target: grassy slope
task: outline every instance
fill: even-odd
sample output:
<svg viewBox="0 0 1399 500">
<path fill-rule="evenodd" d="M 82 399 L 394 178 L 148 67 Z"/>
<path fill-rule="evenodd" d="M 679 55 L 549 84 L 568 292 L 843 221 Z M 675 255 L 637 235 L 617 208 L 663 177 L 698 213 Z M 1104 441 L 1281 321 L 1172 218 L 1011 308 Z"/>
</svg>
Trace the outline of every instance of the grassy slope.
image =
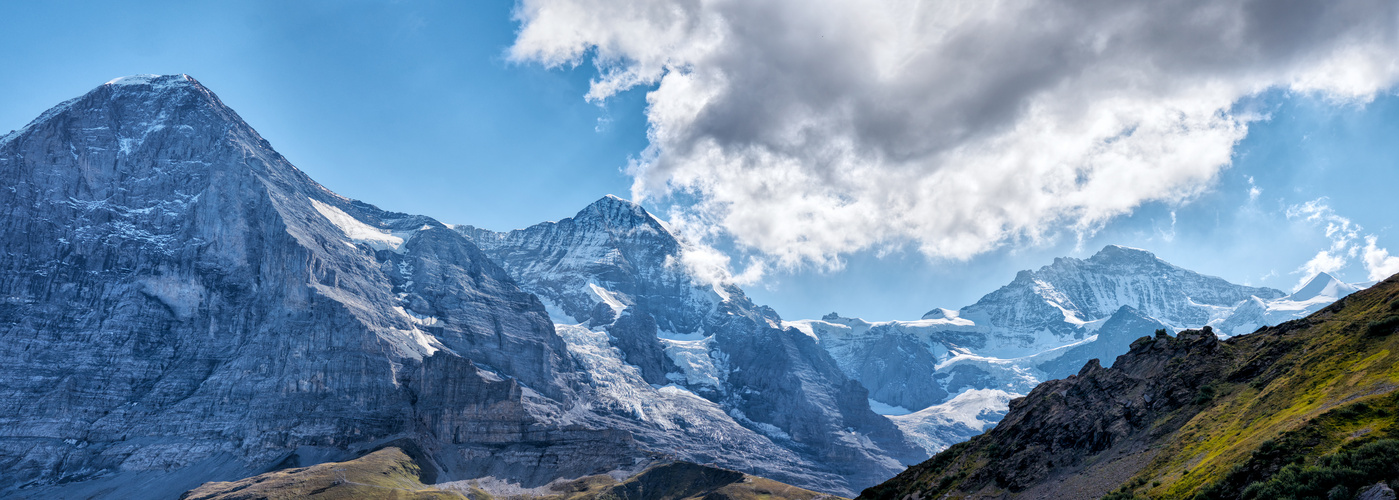
<svg viewBox="0 0 1399 500">
<path fill-rule="evenodd" d="M 1399 433 L 1395 416 L 1399 410 L 1399 336 L 1389 331 L 1370 331 L 1370 324 L 1399 314 L 1399 284 L 1391 279 L 1368 291 L 1353 295 L 1344 303 L 1306 319 L 1307 326 L 1291 331 L 1275 328 L 1248 335 L 1232 343 L 1234 373 L 1244 375 L 1218 384 L 1215 402 L 1197 415 L 1182 429 L 1166 441 L 1164 452 L 1137 476 L 1141 494 L 1171 498 L 1187 498 L 1207 488 L 1227 498 L 1236 496 L 1247 483 L 1266 479 L 1285 464 L 1299 458 L 1310 464 L 1320 457 Z M 1160 480 L 1161 486 L 1146 486 Z"/>
<path fill-rule="evenodd" d="M 681 462 L 677 462 L 652 467 L 635 476 L 620 482 L 606 475 L 591 476 L 568 482 L 556 483 L 549 488 L 555 493 L 529 497 L 535 500 L 789 500 L 840 500 L 840 498 L 729 470 Z M 504 500 L 477 490 L 471 496 L 473 500 Z"/>
<path fill-rule="evenodd" d="M 368 498 L 504 500 L 508 499 L 563 500 L 813 500 L 839 498 L 728 470 L 680 462 L 654 466 L 633 477 L 620 482 L 606 475 L 591 476 L 553 484 L 547 493 L 523 497 L 494 497 L 481 489 L 459 483 L 441 489 L 421 483 L 419 465 L 399 448 L 388 447 L 354 460 L 276 471 L 233 482 L 211 482 L 185 494 L 184 500 L 233 500 L 310 498 L 327 500 Z"/>
<path fill-rule="evenodd" d="M 326 463 L 308 467 L 276 471 L 233 482 L 210 482 L 181 496 L 183 500 L 231 500 L 312 498 L 323 500 L 372 498 L 397 499 L 466 499 L 461 493 L 439 490 L 420 482 L 420 467 L 399 448 L 389 447 L 348 462 Z"/>
<path fill-rule="evenodd" d="M 1123 449 L 1109 449 L 1092 456 L 1072 474 L 1082 477 L 1110 477 L 1114 484 L 1086 486 L 1078 493 L 1096 496 L 1115 489 L 1117 498 L 1238 498 L 1249 484 L 1274 477 L 1286 464 L 1315 465 L 1325 456 L 1354 450 L 1367 443 L 1399 437 L 1399 391 L 1399 333 L 1399 281 L 1393 278 L 1343 300 L 1308 318 L 1226 341 L 1207 361 L 1219 376 L 1201 392 L 1201 401 L 1155 417 L 1152 427 L 1139 433 L 1142 460 L 1125 460 L 1109 455 L 1122 454 Z M 937 492 L 953 496 L 998 496 L 1008 493 L 993 486 L 969 493 L 958 487 L 979 468 L 1005 454 L 985 435 L 950 449 L 892 480 L 886 489 L 868 492 L 873 496 L 902 496 L 914 491 Z M 1052 487 L 1024 490 L 1031 496 L 1044 496 Z M 1085 485 L 1071 477 L 1063 485 Z"/>
</svg>

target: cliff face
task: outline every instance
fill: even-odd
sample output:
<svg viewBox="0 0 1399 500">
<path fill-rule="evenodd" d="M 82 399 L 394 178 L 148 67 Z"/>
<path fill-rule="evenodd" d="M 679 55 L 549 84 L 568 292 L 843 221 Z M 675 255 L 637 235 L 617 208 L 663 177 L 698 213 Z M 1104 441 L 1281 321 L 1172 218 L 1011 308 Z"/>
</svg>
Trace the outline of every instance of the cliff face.
<svg viewBox="0 0 1399 500">
<path fill-rule="evenodd" d="M 1377 481 L 1399 480 L 1392 463 L 1365 458 L 1399 446 L 1399 428 L 1393 416 L 1399 409 L 1399 342 L 1399 280 L 1392 279 L 1358 292 L 1306 318 L 1220 342 L 1211 331 L 1185 331 L 1175 337 L 1161 335 L 1139 339 L 1107 369 L 1092 360 L 1077 375 L 1041 384 L 1025 397 L 1011 402 L 1009 414 L 992 431 L 962 443 L 862 494 L 862 498 L 1098 498 L 1113 491 L 1156 498 L 1260 498 L 1333 493 L 1344 498 Z"/>
<path fill-rule="evenodd" d="M 904 464 L 926 457 L 888 420 L 870 411 L 866 389 L 847 377 L 811 336 L 784 326 L 776 311 L 752 303 L 736 285 L 704 280 L 685 264 L 687 243 L 637 204 L 608 195 L 568 218 L 502 234 L 460 225 L 456 229 L 478 244 L 527 290 L 541 297 L 576 352 L 596 353 L 595 366 L 619 366 L 592 370 L 599 401 L 629 409 L 615 414 L 616 425 L 686 460 L 714 463 L 823 491 L 852 492 L 895 474 Z M 703 429 L 677 414 L 701 412 L 711 416 Z M 605 374 L 634 369 L 638 376 L 628 380 L 606 379 Z M 721 440 L 710 434 L 715 427 L 724 429 Z M 604 341 L 584 343 L 588 337 Z"/>
<path fill-rule="evenodd" d="M 546 431 L 612 451 L 630 446 L 624 436 L 568 431 L 567 412 L 579 374 L 539 301 L 521 289 L 469 241 L 431 218 L 387 212 L 334 194 L 304 176 L 196 80 L 182 75 L 118 79 L 50 110 L 23 129 L 0 140 L 0 358 L 0 491 L 73 495 L 165 486 L 176 493 L 206 480 L 239 478 L 286 460 L 336 456 L 360 444 L 409 435 L 441 453 L 456 473 L 476 466 L 503 443 L 526 443 Z M 584 459 L 536 446 L 519 450 L 521 461 L 552 455 L 536 473 L 591 472 L 634 451 Z"/>
</svg>

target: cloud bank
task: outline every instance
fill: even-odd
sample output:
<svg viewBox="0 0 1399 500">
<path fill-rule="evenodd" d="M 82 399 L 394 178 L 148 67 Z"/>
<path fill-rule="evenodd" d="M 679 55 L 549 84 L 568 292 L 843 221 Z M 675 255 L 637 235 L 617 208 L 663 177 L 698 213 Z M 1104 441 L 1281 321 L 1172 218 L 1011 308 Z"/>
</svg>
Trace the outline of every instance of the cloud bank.
<svg viewBox="0 0 1399 500">
<path fill-rule="evenodd" d="M 509 54 L 513 59 L 557 68 L 590 63 L 600 70 L 586 97 L 599 102 L 627 89 L 647 87 L 649 148 L 628 168 L 637 200 L 682 196 L 670 218 L 699 235 L 719 231 L 781 266 L 839 267 L 842 253 L 914 245 L 929 257 L 963 259 L 1012 242 L 1040 240 L 1064 230 L 1086 233 L 1148 201 L 1187 199 L 1209 187 L 1256 116 L 1234 110 L 1238 100 L 1272 88 L 1319 93 L 1338 100 L 1365 100 L 1399 81 L 1399 4 L 1390 0 L 1239 0 L 1138 2 L 1050 0 L 858 1 L 792 0 L 520 0 L 515 13 L 521 27 Z"/>
</svg>

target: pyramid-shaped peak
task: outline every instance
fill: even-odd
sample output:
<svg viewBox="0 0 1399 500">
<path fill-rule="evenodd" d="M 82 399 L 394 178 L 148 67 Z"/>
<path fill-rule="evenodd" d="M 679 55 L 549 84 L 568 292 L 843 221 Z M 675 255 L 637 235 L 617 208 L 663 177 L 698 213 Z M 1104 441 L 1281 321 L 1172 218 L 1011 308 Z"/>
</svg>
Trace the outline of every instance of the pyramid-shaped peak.
<svg viewBox="0 0 1399 500">
<path fill-rule="evenodd" d="M 1151 261 L 1157 260 L 1156 256 L 1151 252 L 1141 249 L 1119 245 L 1108 245 L 1088 259 L 1091 261 L 1098 262 L 1128 262 Z"/>
<path fill-rule="evenodd" d="M 643 207 L 631 201 L 612 195 L 608 194 L 582 210 L 575 216 L 575 220 L 589 220 L 601 218 L 612 224 L 636 225 L 656 220 Z"/>
<path fill-rule="evenodd" d="M 1309 280 L 1305 285 L 1289 296 L 1287 300 L 1298 301 L 1305 301 L 1320 297 L 1326 297 L 1334 300 L 1354 292 L 1360 288 L 1345 283 L 1329 273 L 1321 272 Z"/>
<path fill-rule="evenodd" d="M 921 319 L 927 320 L 932 319 L 955 319 L 959 317 L 959 313 L 960 312 L 944 308 L 934 308 L 923 315 Z"/>
<path fill-rule="evenodd" d="M 612 194 L 607 194 L 589 206 L 596 207 L 607 207 L 636 208 L 640 208 L 640 205 L 628 200 Z"/>
</svg>

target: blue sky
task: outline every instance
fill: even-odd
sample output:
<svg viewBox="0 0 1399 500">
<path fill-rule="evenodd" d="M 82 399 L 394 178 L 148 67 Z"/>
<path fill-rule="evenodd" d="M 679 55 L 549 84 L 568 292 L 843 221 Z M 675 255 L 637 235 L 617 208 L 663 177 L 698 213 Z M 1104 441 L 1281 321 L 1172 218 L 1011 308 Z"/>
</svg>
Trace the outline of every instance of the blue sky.
<svg viewBox="0 0 1399 500">
<path fill-rule="evenodd" d="M 512 58 L 508 53 L 522 27 L 511 1 L 439 2 L 310 2 L 148 3 L 139 8 L 96 2 L 9 4 L 0 25 L 5 77 L 0 82 L 0 131 L 19 128 L 49 107 L 119 76 L 143 73 L 189 73 L 217 93 L 292 162 L 332 190 L 385 208 L 501 230 L 567 217 L 608 192 L 628 197 L 632 186 L 628 163 L 649 156 L 648 124 L 664 123 L 647 109 L 646 93 L 655 91 L 659 80 L 628 86 L 601 99 L 584 99 L 606 72 L 621 68 L 595 48 L 561 64 L 544 54 Z M 1399 203 L 1391 193 L 1399 174 L 1399 98 L 1387 87 L 1366 101 L 1275 87 L 1232 102 L 1230 112 L 1267 118 L 1245 120 L 1249 132 L 1230 151 L 1230 162 L 1181 202 L 1144 199 L 1134 211 L 1095 222 L 1092 231 L 1065 229 L 1071 221 L 1042 221 L 1043 234 L 1003 238 L 966 258 L 930 255 L 916 245 L 934 236 L 894 234 L 886 245 L 864 241 L 820 264 L 771 265 L 760 281 L 744 286 L 751 296 L 793 319 L 833 312 L 873 319 L 912 319 L 933 307 L 961 307 L 1009 281 L 1019 269 L 1036 268 L 1059 256 L 1086 257 L 1108 243 L 1144 248 L 1175 264 L 1236 282 L 1290 289 L 1306 274 L 1298 271 L 1319 252 L 1339 244 L 1325 224 L 1351 223 L 1337 275 L 1351 282 L 1369 279 L 1362 261 L 1367 235 L 1381 248 L 1399 245 L 1394 223 Z M 712 241 L 740 262 L 776 254 L 752 245 L 736 247 L 729 236 Z M 645 206 L 663 214 L 675 207 L 685 197 L 648 199 Z M 724 129 L 742 133 L 742 123 Z"/>
</svg>

